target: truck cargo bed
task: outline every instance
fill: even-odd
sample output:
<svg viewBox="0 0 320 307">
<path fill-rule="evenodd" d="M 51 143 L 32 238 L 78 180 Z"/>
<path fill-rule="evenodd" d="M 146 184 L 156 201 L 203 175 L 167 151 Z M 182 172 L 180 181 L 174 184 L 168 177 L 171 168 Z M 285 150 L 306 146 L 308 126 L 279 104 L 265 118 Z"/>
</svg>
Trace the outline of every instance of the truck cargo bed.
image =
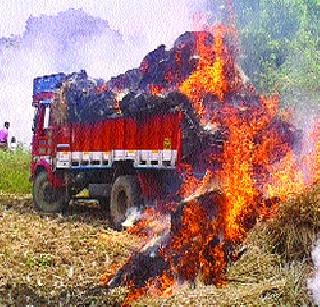
<svg viewBox="0 0 320 307">
<path fill-rule="evenodd" d="M 141 116 L 139 118 L 123 117 L 119 117 L 111 118 L 90 124 L 76 123 L 71 123 L 55 128 L 58 130 L 54 134 L 56 137 L 57 168 L 82 167 L 111 167 L 114 162 L 128 160 L 132 160 L 135 167 L 162 167 L 175 168 L 178 159 L 181 146 L 181 123 L 184 117 L 181 112 L 172 112 L 163 115 Z"/>
</svg>

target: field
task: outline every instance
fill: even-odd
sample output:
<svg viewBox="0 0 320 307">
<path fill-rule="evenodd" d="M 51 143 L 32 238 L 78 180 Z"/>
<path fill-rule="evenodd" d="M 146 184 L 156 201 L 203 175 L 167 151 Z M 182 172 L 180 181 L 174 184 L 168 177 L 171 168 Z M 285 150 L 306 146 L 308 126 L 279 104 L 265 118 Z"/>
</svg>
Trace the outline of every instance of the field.
<svg viewBox="0 0 320 307">
<path fill-rule="evenodd" d="M 0 151 L 0 172 L 1 176 L 0 185 L 0 193 L 11 194 L 16 194 L 20 195 L 25 194 L 31 194 L 31 184 L 28 179 L 30 174 L 29 168 L 30 164 L 31 157 L 29 153 L 19 150 L 17 152 L 5 151 Z"/>
<path fill-rule="evenodd" d="M 126 232 L 116 232 L 109 228 L 108 212 L 101 209 L 97 203 L 74 201 L 66 215 L 41 215 L 33 209 L 28 178 L 28 171 L 30 156 L 24 152 L 17 153 L 1 153 L 0 165 L 3 176 L 0 181 L 1 192 L 0 205 L 0 304 L 24 305 L 29 304 L 69 304 L 73 305 L 92 304 L 119 305 L 123 299 L 127 289 L 116 289 L 111 292 L 99 286 L 99 278 L 114 265 L 120 265 L 133 253 L 138 249 L 141 239 Z M 228 268 L 227 274 L 228 282 L 224 287 L 205 286 L 198 282 L 192 290 L 189 285 L 182 285 L 172 298 L 151 298 L 145 297 L 135 303 L 139 306 L 208 306 L 212 305 L 229 306 L 239 303 L 255 305 L 285 305 L 290 306 L 312 304 L 311 298 L 307 291 L 307 280 L 313 273 L 310 252 L 319 226 L 320 216 L 317 203 L 318 188 L 307 196 L 303 196 L 283 207 L 279 219 L 267 223 L 262 221 L 253 229 L 245 243 L 246 251 L 238 261 Z"/>
<path fill-rule="evenodd" d="M 78 304 L 86 302 L 93 302 L 99 298 L 107 304 L 120 298 L 119 294 L 109 295 L 105 294 L 105 289 L 99 288 L 99 278 L 111 265 L 125 260 L 134 250 L 138 239 L 125 233 L 119 233 L 111 230 L 108 226 L 108 213 L 100 209 L 97 203 L 84 203 L 78 202 L 71 205 L 69 212 L 64 215 L 42 215 L 34 210 L 31 197 L 31 185 L 29 181 L 29 170 L 30 154 L 20 151 L 15 153 L 9 152 L 0 152 L 0 167 L 1 171 L 0 194 L 0 304 L 12 304 L 69 303 Z"/>
</svg>

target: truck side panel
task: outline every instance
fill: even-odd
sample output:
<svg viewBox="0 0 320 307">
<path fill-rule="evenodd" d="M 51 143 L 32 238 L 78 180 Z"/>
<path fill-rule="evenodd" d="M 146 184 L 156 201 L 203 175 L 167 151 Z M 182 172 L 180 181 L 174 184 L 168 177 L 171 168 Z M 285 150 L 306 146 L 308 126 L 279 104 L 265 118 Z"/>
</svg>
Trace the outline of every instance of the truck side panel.
<svg viewBox="0 0 320 307">
<path fill-rule="evenodd" d="M 56 135 L 57 153 L 57 160 L 60 161 L 62 157 L 70 162 L 69 166 L 103 166 L 110 167 L 113 161 L 118 161 L 130 159 L 135 161 L 135 167 L 175 167 L 181 146 L 181 122 L 183 117 L 181 113 L 177 112 L 164 115 L 157 115 L 139 119 L 127 118 L 118 118 L 105 120 L 94 124 L 85 124 L 73 123 L 68 126 L 64 127 L 65 133 Z M 59 148 L 60 144 L 66 144 L 69 139 L 70 148 Z M 110 155 L 110 164 L 103 160 L 109 160 L 108 155 Z M 70 134 L 68 137 L 67 130 Z"/>
</svg>

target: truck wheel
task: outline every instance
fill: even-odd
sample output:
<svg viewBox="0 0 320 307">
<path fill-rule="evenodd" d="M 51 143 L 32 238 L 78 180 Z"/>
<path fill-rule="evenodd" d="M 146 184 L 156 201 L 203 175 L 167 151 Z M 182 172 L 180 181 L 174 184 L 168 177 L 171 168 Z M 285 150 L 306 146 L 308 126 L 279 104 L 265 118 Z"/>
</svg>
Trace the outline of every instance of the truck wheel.
<svg viewBox="0 0 320 307">
<path fill-rule="evenodd" d="M 66 194 L 65 189 L 61 188 L 59 189 L 52 187 L 48 180 L 47 173 L 42 171 L 36 175 L 33 185 L 33 196 L 34 204 L 37 210 L 47 213 L 55 213 L 64 211 L 67 207 L 69 203 Z"/>
<path fill-rule="evenodd" d="M 115 181 L 113 185 L 111 190 L 110 213 L 113 226 L 117 229 L 121 229 L 121 223 L 125 221 L 126 217 L 127 209 L 135 207 L 139 208 L 141 204 L 141 199 L 140 194 L 141 196 L 140 188 L 136 177 L 127 175 L 128 176 L 119 176 Z"/>
</svg>

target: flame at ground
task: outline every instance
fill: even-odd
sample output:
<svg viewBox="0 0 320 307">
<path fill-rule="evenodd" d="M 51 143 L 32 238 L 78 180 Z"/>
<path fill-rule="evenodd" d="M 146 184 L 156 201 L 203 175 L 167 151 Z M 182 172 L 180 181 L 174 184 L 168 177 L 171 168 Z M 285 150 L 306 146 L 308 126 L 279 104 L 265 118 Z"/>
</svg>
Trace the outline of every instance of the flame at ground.
<svg viewBox="0 0 320 307">
<path fill-rule="evenodd" d="M 187 95 L 201 118 L 206 117 L 207 123 L 223 125 L 228 128 L 229 134 L 228 141 L 225 145 L 224 152 L 220 158 L 223 163 L 223 169 L 218 173 L 219 182 L 226 196 L 226 212 L 224 212 L 225 226 L 225 239 L 235 241 L 242 238 L 245 232 L 242 228 L 238 219 L 242 215 L 249 215 L 259 194 L 254 182 L 253 173 L 255 157 L 255 153 L 260 154 L 260 159 L 269 159 L 269 151 L 259 151 L 254 143 L 254 139 L 259 132 L 267 126 L 278 110 L 279 100 L 276 96 L 269 99 L 261 97 L 259 106 L 246 112 L 245 110 L 231 106 L 224 99 L 224 93 L 239 90 L 239 82 L 233 58 L 224 41 L 231 30 L 223 26 L 213 27 L 214 35 L 214 40 L 213 44 L 208 43 L 209 36 L 208 31 L 197 36 L 197 50 L 200 58 L 197 70 L 180 85 L 180 91 Z M 203 99 L 208 93 L 214 94 L 225 107 L 222 107 L 219 114 L 210 114 L 210 111 L 206 111 L 203 105 Z"/>
<path fill-rule="evenodd" d="M 311 133 L 305 137 L 305 142 L 311 143 L 310 151 L 300 156 L 295 155 L 293 151 L 289 151 L 283 159 L 279 163 L 270 166 L 271 172 L 271 182 L 266 185 L 266 193 L 268 197 L 279 196 L 282 202 L 303 192 L 307 188 L 320 181 L 320 121 L 315 123 Z"/>
<path fill-rule="evenodd" d="M 152 278 L 140 289 L 129 283 L 130 291 L 126 303 L 136 299 L 143 295 L 171 295 L 179 281 L 195 282 L 198 277 L 206 284 L 224 285 L 225 281 L 224 275 L 227 260 L 226 254 L 229 246 L 241 243 L 259 216 L 267 217 L 277 211 L 266 207 L 267 202 L 273 206 L 288 199 L 289 195 L 296 195 L 304 190 L 307 185 L 320 180 L 320 124 L 316 125 L 312 135 L 314 145 L 311 151 L 302 157 L 297 157 L 289 143 L 278 131 L 277 126 L 280 98 L 277 94 L 271 97 L 256 97 L 252 86 L 245 85 L 235 62 L 234 56 L 226 43 L 228 35 L 235 35 L 234 27 L 217 26 L 211 29 L 212 38 L 207 32 L 197 34 L 196 45 L 196 52 L 199 57 L 197 69 L 179 85 L 179 90 L 189 98 L 202 123 L 226 128 L 228 136 L 221 155 L 212 154 L 211 160 L 220 162 L 222 166 L 219 170 L 214 171 L 208 167 L 206 174 L 201 180 L 193 176 L 193 168 L 187 164 L 184 169 L 185 180 L 180 190 L 180 194 L 185 203 L 183 207 L 180 225 L 172 235 L 160 253 L 169 266 L 161 275 Z M 144 235 L 146 239 L 145 247 L 154 243 L 154 236 L 160 238 L 168 227 L 163 227 L 162 213 L 149 209 L 145 213 L 144 218 L 129 230 L 132 234 Z M 213 95 L 219 111 L 213 111 L 203 102 L 208 94 Z M 242 93 L 239 103 L 233 104 L 228 99 L 228 95 Z M 253 105 L 246 101 L 248 95 L 256 100 Z M 302 169 L 301 164 L 307 169 L 308 177 Z M 152 89 L 156 93 L 161 89 Z M 206 195 L 205 199 L 201 199 L 201 195 Z M 217 192 L 219 186 L 221 193 Z"/>
</svg>

